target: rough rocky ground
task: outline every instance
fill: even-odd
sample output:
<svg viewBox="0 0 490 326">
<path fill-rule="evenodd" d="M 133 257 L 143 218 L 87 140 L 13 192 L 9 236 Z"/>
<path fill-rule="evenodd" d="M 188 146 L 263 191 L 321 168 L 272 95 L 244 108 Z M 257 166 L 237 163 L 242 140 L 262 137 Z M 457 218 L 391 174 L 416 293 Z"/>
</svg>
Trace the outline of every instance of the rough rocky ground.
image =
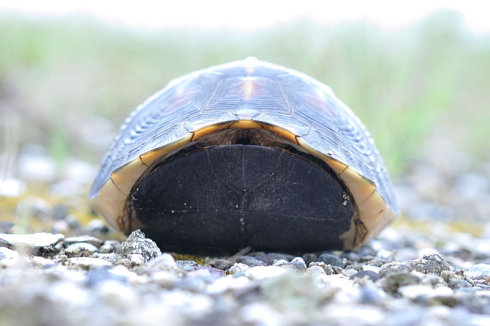
<svg viewBox="0 0 490 326">
<path fill-rule="evenodd" d="M 244 252 L 231 257 L 192 257 L 162 252 L 152 241 L 136 230 L 127 240 L 111 231 L 99 220 L 87 221 L 79 211 L 86 191 L 91 167 L 77 161 L 64 172 L 64 177 L 55 180 L 46 158 L 41 156 L 26 158 L 30 165 L 37 159 L 37 178 L 46 178 L 48 196 L 62 198 L 55 203 L 38 195 L 22 195 L 33 176 L 23 176 L 2 185 L 2 210 L 9 203 L 13 203 L 13 219 L 0 219 L 0 325 L 140 325 L 429 325 L 490 325 L 490 165 L 472 164 L 469 159 L 446 143 L 441 142 L 427 145 L 431 155 L 421 155 L 425 160 L 414 161 L 404 178 L 396 182 L 396 191 L 403 214 L 399 220 L 375 239 L 353 252 L 329 252 L 305 253 L 298 256 L 280 253 Z M 23 173 L 29 173 L 29 166 L 23 166 Z M 43 167 L 45 176 L 38 175 Z"/>
</svg>

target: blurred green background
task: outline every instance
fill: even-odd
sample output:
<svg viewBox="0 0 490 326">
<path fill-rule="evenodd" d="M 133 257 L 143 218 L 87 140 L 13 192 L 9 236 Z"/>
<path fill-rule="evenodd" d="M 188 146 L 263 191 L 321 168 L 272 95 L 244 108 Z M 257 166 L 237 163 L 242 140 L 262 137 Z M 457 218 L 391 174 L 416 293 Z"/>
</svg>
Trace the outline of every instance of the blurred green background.
<svg viewBox="0 0 490 326">
<path fill-rule="evenodd" d="M 15 150 L 31 142 L 46 147 L 59 165 L 73 156 L 97 165 L 124 119 L 143 100 L 165 85 L 171 79 L 203 67 L 252 56 L 302 71 L 329 85 L 334 91 L 361 119 L 373 135 L 389 169 L 394 176 L 400 174 L 409 162 L 418 158 L 427 138 L 439 136 L 445 137 L 476 159 L 489 159 L 490 86 L 490 36 L 473 35 L 464 28 L 461 17 L 456 12 L 447 11 L 436 13 L 416 23 L 392 31 L 365 23 L 342 24 L 334 27 L 320 26 L 303 20 L 262 31 L 200 31 L 183 29 L 146 32 L 111 26 L 86 19 L 61 18 L 54 20 L 15 19 L 0 15 L 0 111 L 2 118 L 2 151 Z"/>
</svg>

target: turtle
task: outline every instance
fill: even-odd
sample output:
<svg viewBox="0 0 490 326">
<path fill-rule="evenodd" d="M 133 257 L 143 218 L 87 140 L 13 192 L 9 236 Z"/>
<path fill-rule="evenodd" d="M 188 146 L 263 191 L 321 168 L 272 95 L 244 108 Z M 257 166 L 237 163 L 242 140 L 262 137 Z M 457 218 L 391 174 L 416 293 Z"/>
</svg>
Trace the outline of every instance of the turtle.
<svg viewBox="0 0 490 326">
<path fill-rule="evenodd" d="M 371 136 L 359 118 L 326 85 L 303 73 L 251 57 L 246 59 L 205 68 L 170 81 L 167 85 L 136 108 L 125 121 L 103 160 L 89 195 L 93 210 L 104 217 L 110 225 L 128 235 L 139 228 L 163 249 L 183 253 L 213 253 L 232 254 L 244 249 L 287 252 L 316 252 L 326 250 L 352 250 L 375 236 L 396 217 L 398 211 L 388 172 Z"/>
</svg>

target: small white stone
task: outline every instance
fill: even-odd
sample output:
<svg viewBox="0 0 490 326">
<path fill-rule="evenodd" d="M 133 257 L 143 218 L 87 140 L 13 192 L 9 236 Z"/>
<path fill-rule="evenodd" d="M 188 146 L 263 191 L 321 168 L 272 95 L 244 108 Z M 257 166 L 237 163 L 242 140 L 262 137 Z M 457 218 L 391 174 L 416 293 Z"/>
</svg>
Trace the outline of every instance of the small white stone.
<svg viewBox="0 0 490 326">
<path fill-rule="evenodd" d="M 98 251 L 97 247 L 89 243 L 76 243 L 69 245 L 65 250 L 65 254 L 70 257 L 75 256 L 82 254 L 84 254 L 89 255 Z"/>
<path fill-rule="evenodd" d="M 250 268 L 245 271 L 245 277 L 246 275 L 249 279 L 256 280 L 260 280 L 268 278 L 277 277 L 282 275 L 288 272 L 284 269 L 280 267 L 276 266 L 255 266 Z"/>
<path fill-rule="evenodd" d="M 284 259 L 280 259 L 276 261 L 273 264 L 273 266 L 280 266 L 288 263 L 288 261 Z"/>
<path fill-rule="evenodd" d="M 236 263 L 228 270 L 230 274 L 243 273 L 248 269 L 251 268 L 247 265 L 242 263 Z"/>
<path fill-rule="evenodd" d="M 139 254 L 130 254 L 126 256 L 132 264 L 135 265 L 141 265 L 145 263 L 145 259 L 144 259 L 143 255 Z"/>
<path fill-rule="evenodd" d="M 63 243 L 66 247 L 67 246 L 78 243 L 88 243 L 97 247 L 101 247 L 102 242 L 101 240 L 93 236 L 87 235 L 81 235 L 83 236 L 69 237 L 64 239 Z"/>
<path fill-rule="evenodd" d="M 363 271 L 371 271 L 377 273 L 379 273 L 380 269 L 380 267 L 371 265 L 364 265 L 363 267 Z"/>
<path fill-rule="evenodd" d="M 293 263 L 298 264 L 302 266 L 306 269 L 306 267 L 307 267 L 305 262 L 303 258 L 301 257 L 296 257 L 290 262 Z"/>
<path fill-rule="evenodd" d="M 348 277 L 349 277 L 357 273 L 358 273 L 358 271 L 354 269 L 344 269 L 343 272 L 344 275 Z"/>
<path fill-rule="evenodd" d="M 82 257 L 74 257 L 68 259 L 68 265 L 70 266 L 74 266 L 79 267 L 83 269 L 89 269 L 95 267 L 113 266 L 110 262 L 100 258 Z"/>
<path fill-rule="evenodd" d="M 317 265 L 313 265 L 313 266 L 308 267 L 305 273 L 305 275 L 308 275 L 312 277 L 319 277 L 325 275 L 326 275 L 325 271 L 322 267 Z"/>
<path fill-rule="evenodd" d="M 5 242 L 12 246 L 24 246 L 33 248 L 37 248 L 48 247 L 53 246 L 64 239 L 64 234 L 56 234 L 41 232 L 43 233 L 23 234 L 0 234 L 0 242 Z"/>
<path fill-rule="evenodd" d="M 211 284 L 206 288 L 206 293 L 213 294 L 213 295 L 220 294 L 230 290 L 240 289 L 248 285 L 250 281 L 246 276 L 242 276 L 240 277 L 221 277 Z"/>
<path fill-rule="evenodd" d="M 167 253 L 163 253 L 163 254 L 151 260 L 147 265 L 151 267 L 161 267 L 167 270 L 175 270 L 179 269 L 178 265 L 176 264 L 175 259 L 171 255 Z"/>
</svg>

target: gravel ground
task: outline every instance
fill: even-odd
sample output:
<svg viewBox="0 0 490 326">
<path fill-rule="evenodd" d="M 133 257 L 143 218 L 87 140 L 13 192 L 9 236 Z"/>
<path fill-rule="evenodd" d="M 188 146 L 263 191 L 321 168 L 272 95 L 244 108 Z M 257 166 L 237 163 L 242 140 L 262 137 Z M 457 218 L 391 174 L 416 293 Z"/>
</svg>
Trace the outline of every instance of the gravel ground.
<svg viewBox="0 0 490 326">
<path fill-rule="evenodd" d="M 427 145 L 430 154 L 425 161 L 413 162 L 405 177 L 396 183 L 396 189 L 403 216 L 377 238 L 355 251 L 305 253 L 298 255 L 279 253 L 243 252 L 231 257 L 195 257 L 161 252 L 154 242 L 138 230 L 125 240 L 111 231 L 98 219 L 88 222 L 81 220 L 73 210 L 80 202 L 74 199 L 84 194 L 95 168 L 82 162 L 72 162 L 58 178 L 44 155 L 28 153 L 24 160 L 35 167 L 23 166 L 23 174 L 36 171 L 37 175 L 19 176 L 1 184 L 0 195 L 14 201 L 16 223 L 3 219 L 0 223 L 0 325 L 131 325 L 135 324 L 200 325 L 490 325 L 490 182 L 487 176 L 490 171 L 490 166 L 472 165 L 470 160 L 441 139 Z M 50 185 L 46 191 L 52 196 L 59 196 L 61 203 L 54 204 L 45 198 L 21 195 L 32 178 L 37 178 Z M 26 234 L 18 234 L 21 220 Z"/>
</svg>

